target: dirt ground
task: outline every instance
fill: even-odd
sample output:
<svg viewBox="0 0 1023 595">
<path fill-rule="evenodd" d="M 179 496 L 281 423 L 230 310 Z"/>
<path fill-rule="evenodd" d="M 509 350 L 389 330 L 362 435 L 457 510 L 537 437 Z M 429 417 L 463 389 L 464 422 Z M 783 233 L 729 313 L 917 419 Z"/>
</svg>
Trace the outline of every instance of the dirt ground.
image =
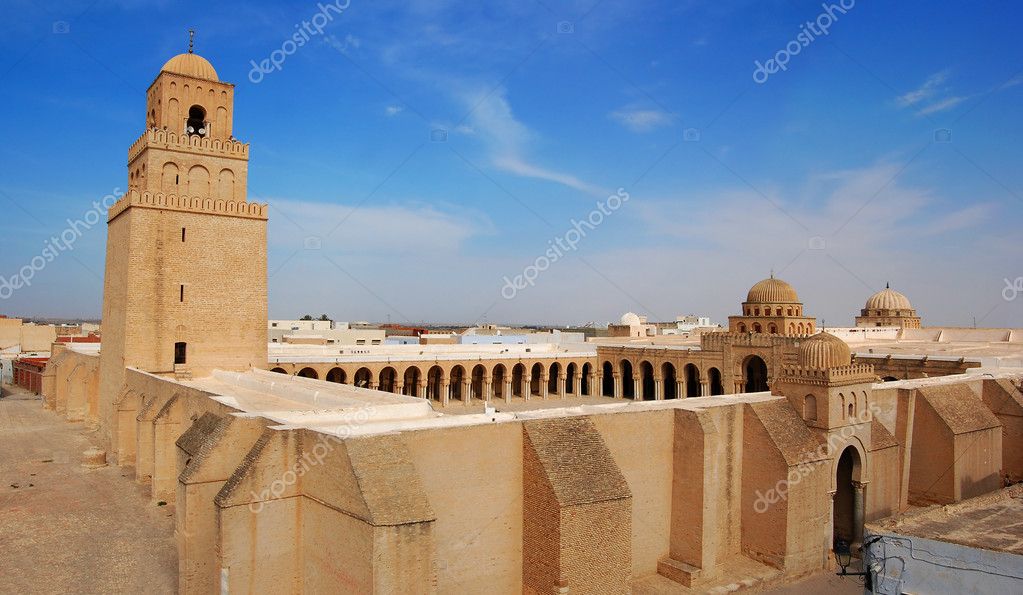
<svg viewBox="0 0 1023 595">
<path fill-rule="evenodd" d="M 175 593 L 177 588 L 177 556 L 173 533 L 173 510 L 150 502 L 146 489 L 134 483 L 134 469 L 111 466 L 90 470 L 81 466 L 82 452 L 99 441 L 81 424 L 68 423 L 55 413 L 43 409 L 40 397 L 6 386 L 0 401 L 0 593 Z"/>
</svg>

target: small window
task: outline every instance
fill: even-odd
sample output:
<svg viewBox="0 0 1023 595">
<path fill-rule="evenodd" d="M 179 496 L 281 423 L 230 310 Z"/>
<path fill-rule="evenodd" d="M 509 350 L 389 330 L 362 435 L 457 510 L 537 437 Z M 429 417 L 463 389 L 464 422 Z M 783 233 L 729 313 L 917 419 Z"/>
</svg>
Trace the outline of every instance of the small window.
<svg viewBox="0 0 1023 595">
<path fill-rule="evenodd" d="M 187 346 L 185 342 L 176 342 L 174 345 L 174 363 L 177 365 L 186 363 L 186 356 Z"/>
<path fill-rule="evenodd" d="M 357 345 L 365 345 L 365 340 L 363 339 L 358 339 L 356 342 Z"/>
<path fill-rule="evenodd" d="M 184 301 L 184 284 L 180 285 L 179 296 L 179 301 L 182 302 Z"/>
<path fill-rule="evenodd" d="M 184 242 L 185 242 L 186 238 L 186 229 L 187 228 L 183 227 L 181 229 L 181 241 Z"/>
</svg>

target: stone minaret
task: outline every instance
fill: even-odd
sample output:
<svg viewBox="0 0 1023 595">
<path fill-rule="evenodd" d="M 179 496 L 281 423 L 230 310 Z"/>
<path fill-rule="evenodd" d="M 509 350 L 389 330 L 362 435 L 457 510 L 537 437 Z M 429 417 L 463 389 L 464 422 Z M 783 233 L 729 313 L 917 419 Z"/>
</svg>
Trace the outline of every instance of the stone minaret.
<svg viewBox="0 0 1023 595">
<path fill-rule="evenodd" d="M 234 85 L 220 81 L 211 63 L 190 51 L 168 60 L 147 91 L 146 129 L 128 150 L 129 190 L 109 211 L 102 330 L 100 414 L 101 425 L 116 425 L 112 407 L 123 387 L 126 366 L 157 374 L 176 374 L 179 378 L 206 375 L 214 368 L 240 370 L 267 365 L 267 281 L 266 236 L 267 206 L 245 201 L 249 146 L 232 137 Z"/>
</svg>

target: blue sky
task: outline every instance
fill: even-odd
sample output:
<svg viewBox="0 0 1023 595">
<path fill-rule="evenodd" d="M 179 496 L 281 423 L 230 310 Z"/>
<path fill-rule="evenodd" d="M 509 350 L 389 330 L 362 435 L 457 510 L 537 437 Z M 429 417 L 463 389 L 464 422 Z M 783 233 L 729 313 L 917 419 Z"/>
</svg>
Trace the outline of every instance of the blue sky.
<svg viewBox="0 0 1023 595">
<path fill-rule="evenodd" d="M 270 316 L 281 318 L 325 312 L 340 320 L 578 323 L 607 322 L 630 310 L 661 320 L 689 312 L 721 320 L 737 311 L 748 287 L 771 271 L 795 285 L 809 312 L 830 325 L 848 325 L 867 297 L 888 282 L 908 295 L 929 325 L 1023 326 L 1023 295 L 1008 301 L 1002 291 L 1023 274 L 1021 262 L 1023 49 L 1018 40 L 1022 11 L 1014 3 L 852 2 L 828 14 L 820 2 L 495 1 L 350 1 L 346 9 L 257 83 L 250 71 L 322 10 L 313 2 L 16 1 L 7 3 L 1 39 L 0 92 L 8 107 L 0 161 L 0 275 L 9 279 L 103 196 L 126 188 L 126 149 L 144 130 L 144 92 L 166 60 L 187 47 L 187 28 L 197 28 L 196 51 L 213 62 L 222 80 L 236 83 L 235 136 L 251 143 L 249 199 L 271 203 L 269 254 Z M 99 316 L 106 227 L 100 222 L 0 303 L 0 313 L 29 316 Z M 630 197 L 547 266 L 544 252 L 621 188 Z M 761 83 L 754 80 L 755 65 L 773 59 L 789 61 Z M 538 263 L 544 269 L 519 290 L 501 290 Z M 808 20 L 829 27 L 806 44 L 798 42 Z"/>
</svg>

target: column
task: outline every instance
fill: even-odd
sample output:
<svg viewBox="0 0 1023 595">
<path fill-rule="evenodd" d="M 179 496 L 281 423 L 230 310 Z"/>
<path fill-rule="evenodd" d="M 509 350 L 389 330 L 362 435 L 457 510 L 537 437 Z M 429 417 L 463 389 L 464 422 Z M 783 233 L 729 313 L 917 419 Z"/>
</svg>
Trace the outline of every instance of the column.
<svg viewBox="0 0 1023 595">
<path fill-rule="evenodd" d="M 853 491 L 853 543 L 862 544 L 863 540 L 864 512 L 865 508 L 865 500 L 864 495 L 866 482 L 862 482 L 852 481 Z"/>
<path fill-rule="evenodd" d="M 632 379 L 633 385 L 633 396 L 634 400 L 643 400 L 642 389 L 642 379 L 634 374 Z"/>
<path fill-rule="evenodd" d="M 394 392 L 399 395 L 403 394 L 404 386 L 403 382 L 396 382 L 394 386 Z"/>
<path fill-rule="evenodd" d="M 449 382 L 445 377 L 441 382 L 441 402 L 442 406 L 447 406 L 450 398 L 450 387 Z"/>
<path fill-rule="evenodd" d="M 472 389 L 472 381 L 467 379 L 462 382 L 462 393 L 463 405 L 469 405 L 472 399 L 471 391 Z"/>
<path fill-rule="evenodd" d="M 510 404 L 512 396 L 512 384 L 511 375 L 507 374 L 504 382 L 504 386 L 503 390 L 505 402 Z"/>
<path fill-rule="evenodd" d="M 421 380 L 417 385 L 418 395 L 420 398 L 427 399 L 427 382 Z"/>
<path fill-rule="evenodd" d="M 594 372 L 590 375 L 589 391 L 591 395 L 603 396 L 603 375 L 602 371 L 600 373 Z"/>
<path fill-rule="evenodd" d="M 622 398 L 622 383 L 621 375 L 617 372 L 613 374 L 614 385 L 613 388 L 613 397 L 617 399 L 618 398 Z"/>
<path fill-rule="evenodd" d="M 709 381 L 702 381 L 701 383 L 700 396 L 709 396 L 711 391 L 710 390 L 710 386 Z"/>
<path fill-rule="evenodd" d="M 564 374 L 560 374 L 558 378 L 557 385 L 557 390 L 559 395 L 562 399 L 567 398 L 566 392 L 566 378 Z"/>
<path fill-rule="evenodd" d="M 526 400 L 530 400 L 531 396 L 531 391 L 532 373 L 524 373 L 522 380 L 523 384 L 523 388 L 522 392 L 523 396 Z"/>
<path fill-rule="evenodd" d="M 546 400 L 548 398 L 549 378 L 546 374 L 541 376 L 540 385 L 539 387 L 542 398 Z"/>
<path fill-rule="evenodd" d="M 371 390 L 377 390 L 378 386 L 376 380 L 372 379 L 367 383 L 367 388 Z"/>
<path fill-rule="evenodd" d="M 735 381 L 734 384 L 733 394 L 740 394 L 743 392 L 744 386 L 742 381 Z"/>
<path fill-rule="evenodd" d="M 576 375 L 574 379 L 574 385 L 573 383 L 574 393 L 573 391 L 574 396 L 580 397 L 583 396 L 582 387 L 582 381 L 583 377 L 581 373 Z"/>
<path fill-rule="evenodd" d="M 484 383 L 483 387 L 484 395 L 483 393 L 482 398 L 486 403 L 490 403 L 493 399 L 493 380 L 489 377 L 484 377 Z"/>
</svg>

